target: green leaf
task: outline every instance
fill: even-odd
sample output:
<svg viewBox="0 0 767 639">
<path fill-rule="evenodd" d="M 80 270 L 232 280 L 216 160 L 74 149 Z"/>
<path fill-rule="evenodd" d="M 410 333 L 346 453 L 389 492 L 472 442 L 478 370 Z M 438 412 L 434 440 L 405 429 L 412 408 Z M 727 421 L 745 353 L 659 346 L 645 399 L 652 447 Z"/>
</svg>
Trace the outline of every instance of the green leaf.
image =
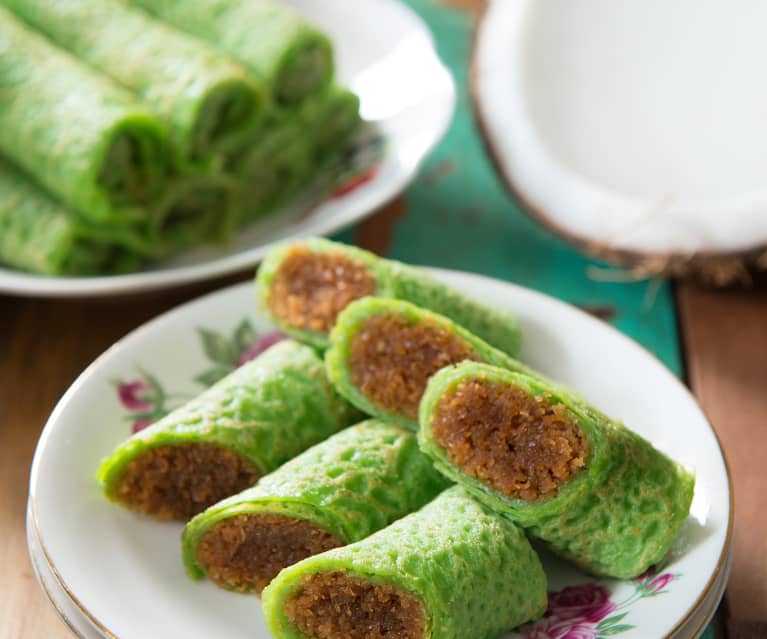
<svg viewBox="0 0 767 639">
<path fill-rule="evenodd" d="M 164 416 L 164 412 L 152 411 L 148 412 L 142 412 L 130 413 L 127 417 L 128 421 L 133 421 L 141 419 L 158 419 L 158 413 L 160 417 Z"/>
<path fill-rule="evenodd" d="M 600 630 L 607 628 L 616 624 L 624 618 L 628 613 L 624 613 L 607 618 L 602 621 L 597 625 L 597 629 Z"/>
<path fill-rule="evenodd" d="M 634 628 L 635 626 L 628 624 L 619 624 L 610 627 L 604 630 L 600 630 L 599 637 L 604 637 L 616 635 L 625 632 Z"/>
<path fill-rule="evenodd" d="M 232 340 L 237 349 L 237 356 L 253 345 L 257 338 L 256 332 L 248 319 L 243 319 L 234 332 Z"/>
<path fill-rule="evenodd" d="M 211 386 L 229 374 L 230 370 L 222 368 L 212 368 L 194 377 L 194 381 L 206 387 Z"/>
<path fill-rule="evenodd" d="M 203 344 L 203 350 L 209 359 L 228 368 L 234 366 L 238 353 L 235 353 L 227 338 L 216 332 L 205 329 L 197 329 Z"/>
</svg>

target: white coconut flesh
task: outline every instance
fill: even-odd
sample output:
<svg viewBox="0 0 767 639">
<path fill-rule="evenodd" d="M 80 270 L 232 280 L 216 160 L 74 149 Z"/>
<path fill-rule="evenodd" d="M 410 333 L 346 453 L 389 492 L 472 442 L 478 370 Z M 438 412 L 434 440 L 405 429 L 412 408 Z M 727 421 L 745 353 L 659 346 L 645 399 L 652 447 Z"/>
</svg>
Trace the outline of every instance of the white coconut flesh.
<svg viewBox="0 0 767 639">
<path fill-rule="evenodd" d="M 493 0 L 479 26 L 474 59 L 474 90 L 478 113 L 497 163 L 504 177 L 521 199 L 553 228 L 588 244 L 644 254 L 735 253 L 767 245 L 767 74 L 767 1 L 751 0 Z"/>
</svg>

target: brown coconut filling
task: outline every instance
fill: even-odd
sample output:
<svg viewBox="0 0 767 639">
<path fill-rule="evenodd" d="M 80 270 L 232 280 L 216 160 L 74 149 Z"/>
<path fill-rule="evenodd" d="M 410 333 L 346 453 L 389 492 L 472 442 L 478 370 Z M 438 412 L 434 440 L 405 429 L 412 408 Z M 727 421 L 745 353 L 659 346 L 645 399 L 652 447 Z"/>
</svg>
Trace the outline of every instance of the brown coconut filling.
<svg viewBox="0 0 767 639">
<path fill-rule="evenodd" d="M 417 419 L 419 404 L 429 378 L 441 368 L 467 360 L 479 360 L 471 346 L 448 330 L 430 321 L 413 322 L 399 315 L 377 314 L 365 320 L 352 338 L 349 365 L 352 381 L 373 404 L 388 412 L 401 414 L 411 419 Z"/>
<path fill-rule="evenodd" d="M 219 521 L 204 534 L 196 549 L 197 559 L 210 579 L 220 587 L 241 592 L 261 592 L 282 569 L 310 556 L 343 545 L 335 536 L 311 522 L 281 515 L 264 513 L 239 515 Z"/>
<path fill-rule="evenodd" d="M 516 387 L 473 378 L 460 383 L 440 401 L 432 418 L 431 429 L 436 442 L 444 449 L 449 460 L 468 474 L 510 498 L 532 501 L 552 496 L 582 469 L 589 454 L 588 441 L 578 424 L 569 416 L 566 407 L 560 404 L 551 404 L 549 398 L 531 395 Z"/>
<path fill-rule="evenodd" d="M 258 471 L 235 452 L 210 443 L 187 443 L 175 445 L 163 445 L 151 448 L 127 463 L 114 493 L 116 499 L 130 509 L 162 519 L 178 519 L 187 520 L 222 499 L 253 485 L 259 477 Z"/>
<path fill-rule="evenodd" d="M 269 305 L 273 314 L 279 319 L 293 328 L 328 333 L 334 325 L 338 314 L 351 302 L 374 293 L 376 289 L 376 280 L 365 265 L 338 253 L 315 252 L 305 247 L 296 247 L 291 250 L 281 263 L 270 286 Z"/>
<path fill-rule="evenodd" d="M 412 594 L 391 585 L 377 584 L 340 572 L 330 572 L 311 575 L 304 578 L 299 588 L 284 603 L 284 613 L 289 621 L 304 635 L 312 639 L 423 639 L 425 635 L 425 613 L 422 603 Z"/>
</svg>

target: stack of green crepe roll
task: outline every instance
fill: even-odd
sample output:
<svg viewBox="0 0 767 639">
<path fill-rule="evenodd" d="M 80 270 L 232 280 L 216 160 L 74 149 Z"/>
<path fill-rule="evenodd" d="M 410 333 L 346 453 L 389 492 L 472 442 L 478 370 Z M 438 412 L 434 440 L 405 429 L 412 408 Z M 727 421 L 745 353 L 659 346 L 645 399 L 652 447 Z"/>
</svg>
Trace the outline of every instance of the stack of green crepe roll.
<svg viewBox="0 0 767 639">
<path fill-rule="evenodd" d="M 275 637 L 283 639 L 490 639 L 543 615 L 547 606 L 547 579 L 531 538 L 593 575 L 631 579 L 664 559 L 688 515 L 694 488 L 693 474 L 578 395 L 518 361 L 521 342 L 520 325 L 509 311 L 488 307 L 449 288 L 417 269 L 327 240 L 312 239 L 275 248 L 257 275 L 257 291 L 262 305 L 289 336 L 181 408 L 119 445 L 100 467 L 99 476 L 108 497 L 120 505 L 155 517 L 187 520 L 180 553 L 188 575 L 236 592 L 261 594 L 266 623 Z"/>
<path fill-rule="evenodd" d="M 334 83 L 333 49 L 328 37 L 279 0 L 41 0 L 0 0 L 0 265 L 47 275 L 94 275 L 136 270 L 144 263 L 199 244 L 227 242 L 237 228 L 282 205 L 348 151 L 351 136 L 361 123 L 358 97 Z"/>
</svg>

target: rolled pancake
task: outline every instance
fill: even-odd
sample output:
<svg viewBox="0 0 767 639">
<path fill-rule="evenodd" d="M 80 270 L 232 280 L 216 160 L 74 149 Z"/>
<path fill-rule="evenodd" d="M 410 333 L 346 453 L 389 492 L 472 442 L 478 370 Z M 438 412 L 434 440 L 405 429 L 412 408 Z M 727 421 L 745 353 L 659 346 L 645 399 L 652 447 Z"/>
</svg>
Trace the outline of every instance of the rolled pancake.
<svg viewBox="0 0 767 639">
<path fill-rule="evenodd" d="M 199 164 L 214 154 L 238 145 L 255 125 L 263 112 L 266 100 L 265 92 L 246 69 L 207 45 L 152 18 L 142 10 L 118 0 L 0 0 L 3 5 L 81 60 L 133 91 L 146 106 L 166 121 L 177 165 Z"/>
<path fill-rule="evenodd" d="M 200 38 L 249 68 L 269 91 L 273 101 L 279 104 L 295 104 L 325 88 L 333 78 L 333 52 L 330 40 L 287 4 L 273 0 L 149 0 L 132 0 L 132 2 L 179 29 Z"/>
<path fill-rule="evenodd" d="M 553 550 L 593 574 L 626 579 L 636 577 L 665 556 L 689 513 L 694 487 L 694 476 L 633 431 L 574 400 L 544 381 L 480 363 L 467 362 L 442 370 L 431 378 L 421 404 L 419 443 L 442 473 L 463 485 L 473 496 L 525 528 L 530 535 L 546 542 Z"/>
<path fill-rule="evenodd" d="M 443 367 L 466 360 L 483 361 L 517 371 L 532 374 L 531 369 L 501 351 L 494 348 L 445 317 L 399 300 L 374 297 L 368 297 L 350 303 L 338 316 L 330 337 L 331 346 L 326 353 L 328 376 L 342 395 L 366 413 L 396 422 L 415 431 L 418 427 L 418 407 L 429 378 Z"/>
<path fill-rule="evenodd" d="M 162 519 L 188 519 L 213 504 L 254 484 L 258 478 L 272 471 L 292 457 L 351 423 L 357 414 L 333 389 L 326 377 L 322 361 L 313 348 L 283 340 L 220 381 L 196 398 L 120 444 L 100 466 L 98 476 L 108 498 L 127 508 Z"/>
<path fill-rule="evenodd" d="M 286 203 L 303 189 L 310 186 L 316 188 L 318 197 L 335 185 L 339 171 L 333 171 L 332 179 L 326 184 L 318 184 L 317 176 L 327 171 L 326 166 L 348 150 L 351 136 L 361 124 L 358 96 L 340 87 L 332 86 L 327 90 L 306 100 L 300 107 L 277 109 L 270 113 L 265 126 L 255 133 L 254 139 L 241 150 L 233 155 L 230 161 L 230 169 L 237 177 L 240 184 L 240 220 L 247 224 Z"/>
<path fill-rule="evenodd" d="M 542 616 L 547 604 L 546 580 L 540 561 L 519 527 L 475 501 L 459 486 L 447 489 L 428 505 L 359 542 L 310 557 L 283 570 L 263 592 L 263 605 L 269 630 L 280 639 L 495 639 L 503 632 Z"/>
<path fill-rule="evenodd" d="M 483 304 L 450 288 L 419 269 L 399 262 L 384 259 L 364 250 L 318 238 L 282 245 L 272 250 L 261 265 L 257 277 L 257 287 L 261 300 L 281 329 L 299 339 L 325 349 L 329 344 L 329 335 L 339 313 L 352 301 L 368 295 L 407 301 L 447 317 L 495 347 L 514 357 L 519 353 L 521 346 L 521 331 L 516 317 L 509 311 Z"/>
<path fill-rule="evenodd" d="M 378 420 L 368 420 L 334 435 L 306 451 L 259 480 L 256 485 L 207 509 L 188 523 L 183 534 L 184 563 L 191 578 L 208 577 L 221 587 L 243 592 L 260 592 L 280 570 L 300 560 L 328 549 L 360 540 L 424 505 L 449 485 L 418 448 L 415 434 Z"/>
<path fill-rule="evenodd" d="M 20 22 L 6 10 L 0 7 L 0 24 L 4 45 L 0 54 L 0 89 L 4 98 L 0 101 L 0 150 L 67 206 L 97 223 L 109 222 L 112 226 L 150 223 L 148 207 L 157 202 L 165 186 L 167 170 L 167 132 L 163 124 L 130 94 Z"/>
<path fill-rule="evenodd" d="M 140 260 L 134 253 L 118 245 L 119 233 L 115 234 L 108 229 L 94 227 L 57 201 L 7 160 L 0 157 L 0 262 L 15 268 L 46 275 L 65 276 L 91 275 L 108 272 L 117 272 L 137 266 Z"/>
<path fill-rule="evenodd" d="M 230 161 L 230 169 L 237 179 L 239 208 L 237 218 L 240 224 L 247 224 L 274 210 L 298 193 L 313 171 L 311 141 L 297 118 L 276 117 L 272 114 L 268 118 L 265 128 L 252 143 L 233 155 Z"/>
</svg>

